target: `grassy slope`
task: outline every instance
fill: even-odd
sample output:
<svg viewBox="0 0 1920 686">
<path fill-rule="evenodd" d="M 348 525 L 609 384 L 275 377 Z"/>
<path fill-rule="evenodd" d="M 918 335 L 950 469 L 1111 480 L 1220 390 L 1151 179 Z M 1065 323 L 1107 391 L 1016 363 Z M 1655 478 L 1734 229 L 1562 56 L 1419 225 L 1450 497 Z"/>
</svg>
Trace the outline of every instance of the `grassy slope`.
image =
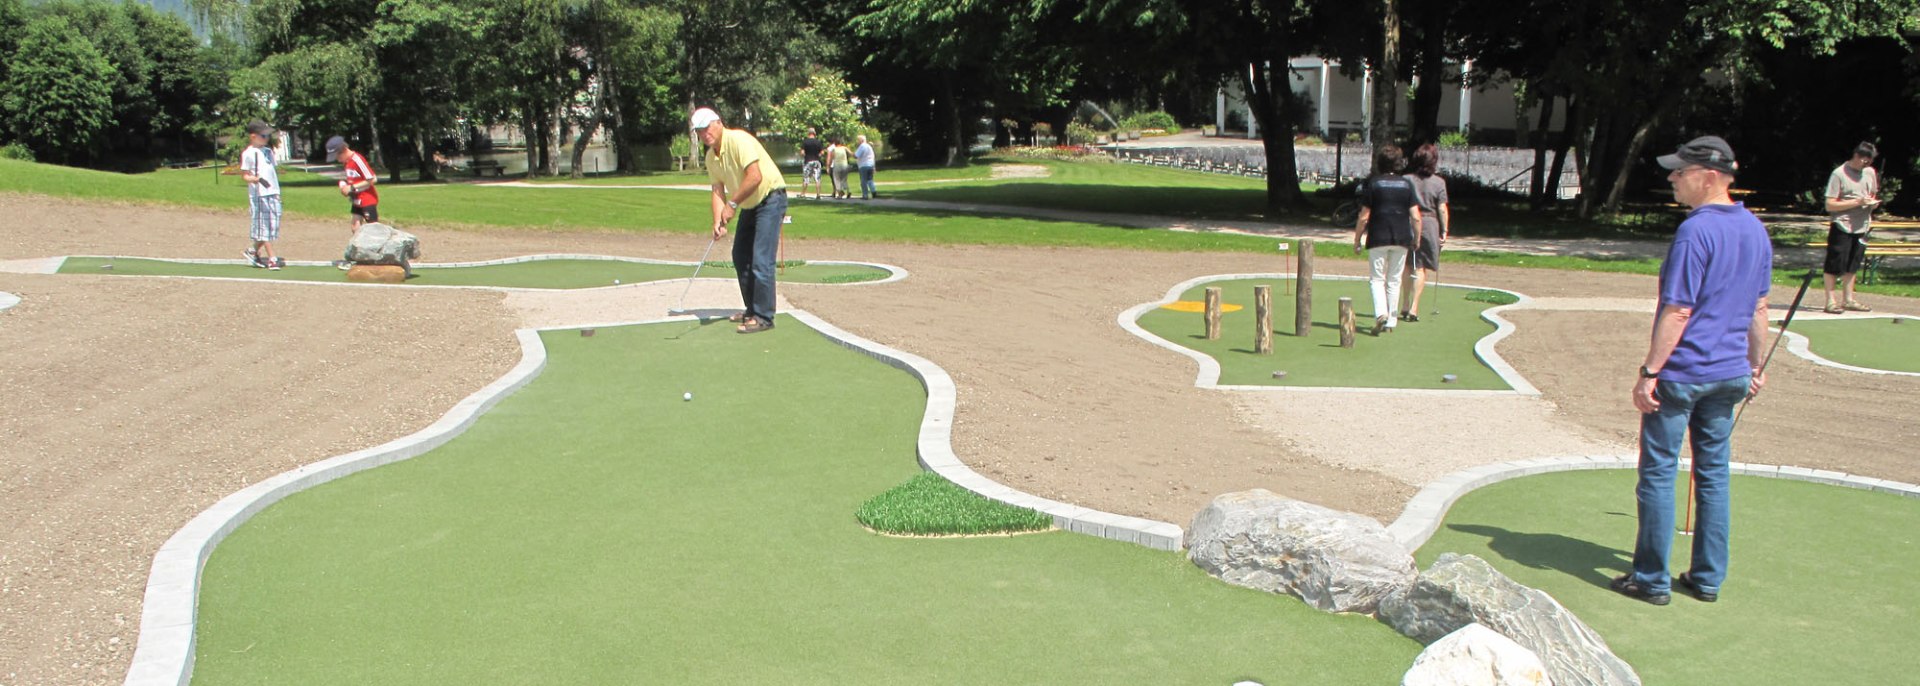
<svg viewBox="0 0 1920 686">
<path fill-rule="evenodd" d="M 693 273 L 692 265 L 664 265 L 601 260 L 545 260 L 525 263 L 453 268 L 416 268 L 416 277 L 407 281 L 408 285 L 487 286 L 534 288 L 588 288 L 614 285 L 615 279 L 624 284 L 685 278 Z M 162 275 L 245 278 L 346 283 L 346 273 L 329 266 L 291 266 L 276 272 L 240 265 L 187 264 L 157 260 L 130 259 L 70 258 L 63 264 L 61 272 L 124 275 Z M 885 271 L 863 266 L 807 264 L 788 268 L 780 280 L 799 283 L 824 283 L 831 279 L 856 276 L 885 277 Z M 702 274 L 730 279 L 732 269 L 709 266 Z M 114 267 L 109 271 L 101 267 L 110 261 Z"/>
<path fill-rule="evenodd" d="M 1920 321 L 1877 318 L 1832 320 L 1797 320 L 1792 330 L 1808 337 L 1812 352 L 1833 361 L 1856 366 L 1893 371 L 1920 372 Z"/>
<path fill-rule="evenodd" d="M 1314 330 L 1307 340 L 1293 337 L 1294 300 L 1284 280 L 1246 280 L 1209 283 L 1186 292 L 1181 299 L 1200 302 L 1205 286 L 1222 286 L 1224 303 L 1244 306 L 1241 310 L 1222 314 L 1222 338 L 1212 341 L 1205 340 L 1203 314 L 1152 309 L 1138 320 L 1142 327 L 1176 343 L 1212 356 L 1223 367 L 1220 383 L 1249 385 L 1491 389 L 1507 390 L 1508 386 L 1473 354 L 1473 344 L 1496 328 L 1478 316 L 1489 304 L 1465 301 L 1466 289 L 1449 288 L 1429 289 L 1421 322 L 1403 324 L 1393 333 L 1376 338 L 1364 332 L 1371 328 L 1371 300 L 1365 281 L 1318 279 L 1314 285 Z M 1265 356 L 1252 353 L 1256 323 L 1252 291 L 1254 284 L 1271 284 L 1274 303 L 1274 354 Z M 1338 297 L 1353 297 L 1356 319 L 1363 328 L 1351 350 L 1338 347 Z M 1442 383 L 1442 374 L 1456 374 L 1456 383 Z M 1289 372 L 1284 379 L 1271 378 L 1275 369 Z"/>
<path fill-rule="evenodd" d="M 1270 683 L 1394 683 L 1419 647 L 1368 618 L 1320 614 L 1295 601 L 1220 584 L 1176 554 L 1061 532 L 1007 538 L 902 540 L 866 533 L 852 517 L 855 507 L 916 473 L 913 444 L 925 396 L 915 380 L 783 319 L 771 334 L 737 337 L 725 326 L 663 325 L 600 330 L 592 339 L 561 331 L 544 335 L 552 356 L 541 377 L 485 416 L 469 432 L 431 454 L 299 493 L 261 513 L 221 544 L 206 567 L 195 678 L 198 684 L 323 683 L 439 684 L 460 683 L 1228 683 L 1247 677 Z"/>
<path fill-rule="evenodd" d="M 1599 632 L 1651 684 L 1687 684 L 1910 683 L 1914 645 L 1920 645 L 1920 613 L 1911 600 L 1920 589 L 1920 502 L 1884 494 L 1765 478 L 1734 478 L 1732 561 L 1719 603 L 1705 604 L 1680 595 L 1662 609 L 1608 591 L 1606 581 L 1628 570 L 1635 531 L 1632 470 L 1608 470 L 1535 476 L 1495 484 L 1462 498 L 1449 512 L 1444 526 L 1416 555 L 1424 567 L 1443 551 L 1480 555 L 1514 580 L 1549 592 Z M 1686 569 L 1691 538 L 1677 536 L 1672 561 L 1676 572 Z M 1684 482 L 1676 488 L 1678 498 L 1687 496 Z"/>
</svg>

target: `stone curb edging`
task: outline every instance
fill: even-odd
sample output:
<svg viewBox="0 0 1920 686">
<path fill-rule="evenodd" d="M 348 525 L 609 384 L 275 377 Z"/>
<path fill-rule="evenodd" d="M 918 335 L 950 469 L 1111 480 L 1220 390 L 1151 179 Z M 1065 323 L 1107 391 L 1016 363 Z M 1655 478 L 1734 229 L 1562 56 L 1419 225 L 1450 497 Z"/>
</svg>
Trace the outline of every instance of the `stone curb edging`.
<svg viewBox="0 0 1920 686">
<path fill-rule="evenodd" d="M 1523 307 L 1532 301 L 1528 296 L 1510 290 L 1463 284 L 1448 283 L 1440 287 L 1507 292 L 1520 299 L 1514 303 L 1492 307 L 1481 312 L 1481 317 L 1496 326 L 1495 332 L 1481 338 L 1474 345 L 1474 355 L 1495 372 L 1512 390 L 1494 390 L 1405 389 L 1366 387 L 1309 387 L 1234 385 L 1220 385 L 1218 381 L 1221 373 L 1219 363 L 1210 356 L 1162 338 L 1138 325 L 1137 320 L 1152 310 L 1176 301 L 1186 291 L 1209 282 L 1251 279 L 1292 279 L 1293 275 L 1272 273 L 1243 273 L 1202 276 L 1176 284 L 1159 300 L 1138 305 L 1121 312 L 1117 319 L 1121 328 L 1154 345 L 1183 355 L 1200 365 L 1194 384 L 1198 388 L 1214 390 L 1271 392 L 1358 392 L 1418 395 L 1473 396 L 1541 396 L 1540 392 L 1496 352 L 1495 346 L 1518 329 L 1499 314 L 1509 308 Z M 1357 281 L 1366 278 L 1340 275 L 1314 275 L 1315 279 Z"/>
<path fill-rule="evenodd" d="M 1794 355 L 1817 365 L 1861 373 L 1881 375 L 1920 377 L 1920 373 L 1855 366 L 1834 361 L 1810 351 L 1810 339 L 1799 333 L 1791 331 L 1782 331 L 1787 338 L 1786 347 Z M 1892 314 L 1848 318 L 1848 320 L 1871 319 L 1905 319 L 1920 324 L 1920 318 L 1903 315 Z"/>
<path fill-rule="evenodd" d="M 1546 457 L 1489 464 L 1456 472 L 1429 483 L 1418 492 L 1388 529 L 1389 534 L 1411 552 L 1422 546 L 1438 528 L 1446 513 L 1458 499 L 1479 488 L 1506 480 L 1545 473 L 1605 469 L 1632 469 L 1638 467 L 1638 456 L 1630 454 Z M 1731 474 L 1785 479 L 1873 491 L 1920 499 L 1920 485 L 1817 469 L 1735 462 L 1730 465 Z M 1691 461 L 1682 459 L 1679 469 L 1690 470 Z"/>
<path fill-rule="evenodd" d="M 435 289 L 476 289 L 509 292 L 582 292 L 632 287 L 683 280 L 683 277 L 625 284 L 582 288 L 550 288 L 450 285 L 383 284 L 348 283 L 261 279 L 241 277 L 217 277 L 170 275 L 139 275 L 151 278 L 170 278 L 283 283 L 309 285 Z M 431 269 L 493 266 L 555 260 L 588 260 L 691 267 L 697 263 L 643 258 L 585 254 L 540 254 L 519 257 L 480 261 L 444 263 L 419 263 L 412 266 L 417 269 Z M 910 273 L 903 268 L 885 263 L 839 260 L 806 260 L 807 264 L 869 267 L 889 272 L 887 278 L 868 281 L 826 284 L 781 282 L 787 286 L 870 286 L 894 283 L 906 279 Z M 49 273 L 57 273 L 69 257 L 107 260 L 130 259 L 187 264 L 216 265 L 245 265 L 245 260 L 220 258 L 162 258 L 115 255 L 75 255 L 53 259 Z M 331 266 L 329 261 L 287 261 L 288 266 Z M 731 277 L 707 277 L 711 280 L 731 280 Z"/>
<path fill-rule="evenodd" d="M 953 451 L 951 442 L 954 414 L 957 402 L 957 389 L 950 376 L 940 367 L 924 358 L 889 347 L 848 332 L 802 310 L 788 310 L 789 314 L 834 342 L 906 372 L 920 380 L 927 393 L 927 407 L 919 433 L 917 451 L 921 465 L 965 489 L 992 500 L 1014 506 L 1032 509 L 1053 516 L 1055 527 L 1068 531 L 1137 544 L 1160 550 L 1177 551 L 1181 549 L 1185 531 L 1175 524 L 1094 510 L 1041 497 L 1015 490 L 979 474 L 963 463 Z"/>
<path fill-rule="evenodd" d="M 133 658 L 123 685 L 128 686 L 188 686 L 193 672 L 198 595 L 202 569 L 216 546 L 251 517 L 287 496 L 355 473 L 425 454 L 464 432 L 486 411 L 533 380 L 545 367 L 548 355 L 539 335 L 543 332 L 686 321 L 688 316 L 652 320 L 515 330 L 523 359 L 505 375 L 462 400 L 438 420 L 422 430 L 387 443 L 291 469 L 227 496 L 189 521 L 158 550 L 148 577 Z M 786 313 L 835 342 L 916 376 L 928 392 L 928 406 L 922 420 L 917 449 L 921 465 L 960 486 L 990 499 L 1051 514 L 1056 528 L 1168 550 L 1179 550 L 1184 532 L 1173 524 L 1102 512 L 1026 494 L 983 477 L 960 462 L 950 446 L 956 391 L 949 374 L 929 361 L 853 335 L 803 310 L 790 310 Z"/>
<path fill-rule="evenodd" d="M 515 391 L 525 386 L 544 369 L 547 357 L 536 330 L 526 329 L 515 331 L 522 350 L 522 360 L 506 374 L 456 404 L 445 415 L 422 430 L 378 446 L 340 455 L 284 472 L 229 495 L 196 516 L 170 538 L 155 555 L 145 591 L 135 652 L 124 683 L 128 686 L 186 686 L 191 680 L 194 657 L 198 594 L 203 566 L 219 542 L 256 514 L 287 496 L 361 471 L 415 457 L 437 448 L 468 429 L 481 414 Z"/>
<path fill-rule="evenodd" d="M 20 304 L 22 300 L 19 296 L 5 292 L 0 292 L 0 311 L 4 311 Z"/>
</svg>

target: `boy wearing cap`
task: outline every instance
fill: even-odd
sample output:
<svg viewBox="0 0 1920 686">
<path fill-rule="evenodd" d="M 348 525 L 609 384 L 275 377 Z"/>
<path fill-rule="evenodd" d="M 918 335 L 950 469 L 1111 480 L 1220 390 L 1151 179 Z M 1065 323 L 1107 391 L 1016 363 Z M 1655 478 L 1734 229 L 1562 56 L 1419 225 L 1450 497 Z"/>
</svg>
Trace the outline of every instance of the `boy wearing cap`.
<svg viewBox="0 0 1920 686">
<path fill-rule="evenodd" d="M 1857 275 L 1865 260 L 1865 239 L 1871 228 L 1871 214 L 1880 205 L 1877 172 L 1871 165 L 1877 157 L 1877 148 L 1871 142 L 1862 142 L 1856 147 L 1850 160 L 1837 167 L 1830 175 L 1824 195 L 1825 207 L 1830 214 L 1830 224 L 1824 268 L 1824 283 L 1827 302 L 1824 312 L 1838 314 L 1848 311 L 1870 312 L 1871 308 L 1854 300 L 1854 288 Z M 1842 298 L 1835 299 L 1836 280 L 1840 281 Z"/>
<path fill-rule="evenodd" d="M 701 108 L 692 113 L 690 124 L 708 150 L 707 164 L 712 185 L 710 200 L 713 219 L 712 236 L 715 241 L 727 235 L 727 222 L 739 217 L 732 255 L 745 311 L 728 319 L 739 322 L 737 333 L 757 333 L 772 328 L 775 311 L 775 271 L 780 234 L 788 202 L 783 176 L 761 144 L 749 132 L 727 128 L 713 109 Z"/>
<path fill-rule="evenodd" d="M 282 209 L 278 179 L 272 150 L 268 146 L 273 129 L 263 121 L 255 120 L 246 125 L 250 144 L 242 153 L 240 165 L 241 175 L 248 185 L 250 208 L 250 238 L 253 244 L 242 253 L 252 266 L 277 271 L 285 264 L 274 252 L 271 242 L 277 239 L 281 222 Z"/>
<path fill-rule="evenodd" d="M 1632 402 L 1641 413 L 1639 479 L 1636 491 L 1639 524 L 1631 573 L 1615 578 L 1610 586 L 1619 593 L 1657 605 L 1668 605 L 1673 586 L 1704 602 L 1714 602 L 1727 572 L 1730 523 L 1730 442 L 1735 412 L 1742 400 L 1758 393 L 1766 382 L 1761 370 L 1773 249 L 1764 226 L 1748 209 L 1732 200 L 1729 191 L 1738 168 L 1731 148 L 1719 137 L 1704 136 L 1657 160 L 1668 171 L 1675 198 L 1692 209 L 1678 230 L 1659 274 L 1659 307 L 1649 348 L 1632 391 Z M 1697 516 L 1689 571 L 1671 577 L 1667 558 L 1675 532 L 1673 491 L 1679 454 L 1690 430 Z"/>
</svg>

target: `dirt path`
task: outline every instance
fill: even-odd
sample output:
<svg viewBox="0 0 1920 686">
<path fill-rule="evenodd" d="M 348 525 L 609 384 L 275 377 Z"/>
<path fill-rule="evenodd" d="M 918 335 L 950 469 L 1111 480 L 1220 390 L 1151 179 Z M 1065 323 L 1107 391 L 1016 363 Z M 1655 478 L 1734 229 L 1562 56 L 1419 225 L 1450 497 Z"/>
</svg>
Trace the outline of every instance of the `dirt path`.
<svg viewBox="0 0 1920 686">
<path fill-rule="evenodd" d="M 0 289 L 27 298 L 0 318 L 0 521 L 19 523 L 0 533 L 0 683 L 110 683 L 124 675 L 148 561 L 161 542 L 196 512 L 235 489 L 290 467 L 415 431 L 505 370 L 518 355 L 509 331 L 528 322 L 550 325 L 658 317 L 678 288 L 658 285 L 574 295 L 509 296 L 479 291 L 387 290 L 118 277 L 0 275 Z M 955 451 L 978 470 L 1015 488 L 1092 507 L 1183 524 L 1215 493 L 1259 487 L 1389 520 L 1437 466 L 1630 444 L 1635 419 L 1624 399 L 1650 318 L 1642 314 L 1554 311 L 1514 312 L 1520 331 L 1500 349 L 1547 396 L 1536 404 L 1371 401 L 1405 417 L 1415 437 L 1370 432 L 1323 396 L 1280 395 L 1260 401 L 1192 387 L 1192 362 L 1129 336 L 1113 322 L 1121 310 L 1159 297 L 1174 283 L 1203 274 L 1278 270 L 1277 257 L 1065 249 L 863 244 L 795 238 L 787 250 L 799 259 L 862 259 L 901 265 L 914 275 L 900 284 L 854 287 L 782 285 L 783 297 L 853 332 L 926 357 L 949 370 L 960 386 Z M 1738 459 L 1832 467 L 1885 478 L 1920 480 L 1910 455 L 1919 380 L 1858 376 L 1780 356 L 1774 387 L 1741 426 Z M 243 214 L 0 195 L 0 214 L 34 218 L 32 230 L 0 233 L 0 261 L 83 253 L 178 257 L 237 257 Z M 424 236 L 430 261 L 484 259 L 548 252 L 595 253 L 686 260 L 705 243 L 701 236 L 497 231 L 443 232 L 413 226 Z M 1582 307 L 1625 309 L 1653 292 L 1649 277 L 1452 266 L 1447 281 L 1499 286 Z M 329 259 L 347 236 L 345 222 L 295 219 L 285 226 L 281 252 L 291 259 Z M 734 306 L 724 281 L 696 285 L 690 307 Z M 1864 296 L 1879 310 L 1920 314 L 1915 301 Z M 1360 262 L 1328 260 L 1321 272 L 1357 274 Z M 1354 434 L 1390 447 L 1373 451 Z M 1846 407 L 1848 422 L 1827 420 Z"/>
</svg>

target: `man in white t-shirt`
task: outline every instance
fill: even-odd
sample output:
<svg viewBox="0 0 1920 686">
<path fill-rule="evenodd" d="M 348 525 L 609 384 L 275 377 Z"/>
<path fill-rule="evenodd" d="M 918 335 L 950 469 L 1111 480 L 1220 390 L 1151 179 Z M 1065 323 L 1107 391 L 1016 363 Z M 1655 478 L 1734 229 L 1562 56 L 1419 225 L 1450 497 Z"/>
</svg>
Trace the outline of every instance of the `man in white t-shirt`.
<svg viewBox="0 0 1920 686">
<path fill-rule="evenodd" d="M 1877 157 L 1877 147 L 1869 142 L 1861 142 L 1854 151 L 1852 158 L 1835 169 L 1830 175 L 1823 197 L 1831 219 L 1824 269 L 1824 283 L 1827 300 L 1825 312 L 1837 314 L 1847 311 L 1871 311 L 1869 307 L 1854 300 L 1855 279 L 1865 260 L 1865 239 L 1871 228 L 1871 214 L 1880 204 L 1877 171 L 1871 166 Z M 1841 298 L 1835 299 L 1836 280 L 1841 284 Z"/>
<path fill-rule="evenodd" d="M 875 150 L 864 134 L 857 137 L 858 143 L 854 153 L 861 185 L 862 199 L 878 198 L 878 194 L 875 186 L 874 177 L 876 158 Z"/>
<path fill-rule="evenodd" d="M 278 237 L 282 212 L 279 184 L 275 159 L 270 144 L 273 129 L 263 121 L 255 120 L 247 125 L 249 145 L 242 153 L 240 166 L 242 178 L 248 183 L 251 225 L 250 232 L 251 246 L 242 253 L 252 266 L 278 271 L 285 262 L 274 253 L 272 242 Z"/>
</svg>

